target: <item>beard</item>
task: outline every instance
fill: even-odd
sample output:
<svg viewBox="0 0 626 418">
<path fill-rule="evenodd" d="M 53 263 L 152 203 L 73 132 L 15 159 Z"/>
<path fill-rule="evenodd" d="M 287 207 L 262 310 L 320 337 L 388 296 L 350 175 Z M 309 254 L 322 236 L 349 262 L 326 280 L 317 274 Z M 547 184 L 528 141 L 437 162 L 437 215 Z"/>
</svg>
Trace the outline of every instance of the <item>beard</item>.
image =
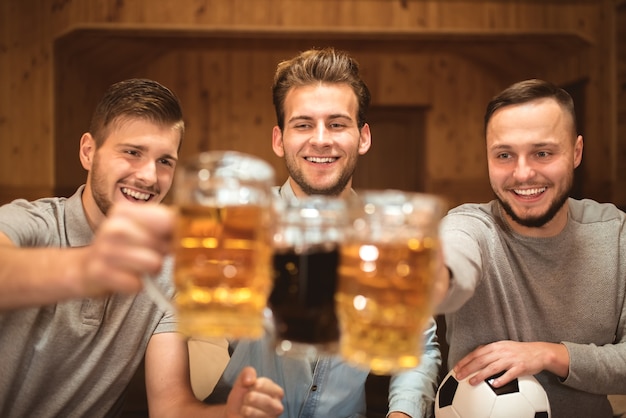
<svg viewBox="0 0 626 418">
<path fill-rule="evenodd" d="M 543 226 L 552 220 L 564 205 L 568 199 L 573 185 L 573 175 L 566 180 L 566 184 L 562 192 L 555 197 L 546 211 L 541 215 L 522 217 L 517 215 L 511 205 L 503 199 L 494 191 L 496 198 L 508 216 L 515 222 L 523 227 L 534 228 L 538 228 Z"/>
<path fill-rule="evenodd" d="M 90 185 L 95 203 L 103 214 L 106 215 L 114 203 L 107 197 L 106 191 L 106 174 L 101 172 L 99 168 L 99 156 L 96 151 L 91 170 L 91 180 Z"/>
<path fill-rule="evenodd" d="M 296 164 L 286 158 L 287 170 L 291 178 L 296 182 L 303 192 L 309 195 L 319 195 L 338 196 L 344 191 L 351 179 L 356 168 L 356 159 L 350 161 L 346 169 L 342 171 L 340 176 L 331 184 L 325 187 L 316 187 L 308 182 L 307 181 L 302 171 L 298 168 Z"/>
</svg>

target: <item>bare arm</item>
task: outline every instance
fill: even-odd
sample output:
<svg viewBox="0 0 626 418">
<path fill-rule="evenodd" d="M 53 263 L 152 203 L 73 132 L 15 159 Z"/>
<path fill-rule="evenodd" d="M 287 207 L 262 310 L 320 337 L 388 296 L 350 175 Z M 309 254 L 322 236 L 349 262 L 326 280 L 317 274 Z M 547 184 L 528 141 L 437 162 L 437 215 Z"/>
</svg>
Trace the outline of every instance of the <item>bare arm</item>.
<svg viewBox="0 0 626 418">
<path fill-rule="evenodd" d="M 173 224 L 173 214 L 165 206 L 121 204 L 113 208 L 105 221 L 101 224 L 91 245 L 80 248 L 17 248 L 6 235 L 0 233 L 0 311 L 52 303 L 72 298 L 98 296 L 113 292 L 133 293 L 141 289 L 141 275 L 146 274 L 156 274 L 161 268 L 163 260 L 169 249 Z"/>
<path fill-rule="evenodd" d="M 146 387 L 150 417 L 198 416 L 211 410 L 216 417 L 225 416 L 225 410 L 223 406 L 212 408 L 201 403 L 193 394 L 189 376 L 189 360 L 186 341 L 183 336 L 177 333 L 163 333 L 152 335 L 146 353 Z"/>
<path fill-rule="evenodd" d="M 150 417 L 200 416 L 234 418 L 249 416 L 264 418 L 278 417 L 283 411 L 282 401 L 283 393 L 281 388 L 269 379 L 256 377 L 256 372 L 251 368 L 244 369 L 237 380 L 230 394 L 226 405 L 207 405 L 196 399 L 193 394 L 190 382 L 189 364 L 186 340 L 178 333 L 164 333 L 154 335 L 150 340 L 146 354 L 146 384 Z"/>
<path fill-rule="evenodd" d="M 79 276 L 79 269 L 78 262 L 83 256 L 85 249 L 65 250 L 55 248 L 35 249 L 23 249 L 15 247 L 5 234 L 0 233 L 0 310 L 5 310 L 52 303 L 56 301 L 70 298 L 78 295 L 74 283 Z"/>
</svg>

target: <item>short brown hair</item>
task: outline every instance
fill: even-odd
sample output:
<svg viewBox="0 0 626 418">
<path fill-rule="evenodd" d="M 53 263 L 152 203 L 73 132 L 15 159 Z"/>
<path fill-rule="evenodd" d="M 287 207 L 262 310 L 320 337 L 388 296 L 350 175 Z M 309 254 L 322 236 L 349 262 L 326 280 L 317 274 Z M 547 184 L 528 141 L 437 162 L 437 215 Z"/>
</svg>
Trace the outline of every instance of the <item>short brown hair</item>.
<svg viewBox="0 0 626 418">
<path fill-rule="evenodd" d="M 292 88 L 317 83 L 344 83 L 349 85 L 357 96 L 358 104 L 357 122 L 360 129 L 365 123 L 365 116 L 369 107 L 371 96 L 368 88 L 364 81 L 359 77 L 359 63 L 345 52 L 330 47 L 322 49 L 313 49 L 305 51 L 293 58 L 279 63 L 277 67 L 272 88 L 273 94 L 273 103 L 275 108 L 278 126 L 282 130 L 284 126 L 284 102 L 288 91 Z"/>
<path fill-rule="evenodd" d="M 577 135 L 576 118 L 574 103 L 572 97 L 563 89 L 550 82 L 537 79 L 529 79 L 513 84 L 494 97 L 488 104 L 484 118 L 484 128 L 486 133 L 488 124 L 491 118 L 496 111 L 502 108 L 510 105 L 521 104 L 544 98 L 550 98 L 555 100 L 571 117 L 574 139 Z"/>
<path fill-rule="evenodd" d="M 125 119 L 138 118 L 164 125 L 170 125 L 174 128 L 179 130 L 181 143 L 184 133 L 184 124 L 181 105 L 175 94 L 167 88 L 155 81 L 147 79 L 128 79 L 111 85 L 98 104 L 93 114 L 89 130 L 99 148 L 110 133 L 111 125 Z"/>
</svg>

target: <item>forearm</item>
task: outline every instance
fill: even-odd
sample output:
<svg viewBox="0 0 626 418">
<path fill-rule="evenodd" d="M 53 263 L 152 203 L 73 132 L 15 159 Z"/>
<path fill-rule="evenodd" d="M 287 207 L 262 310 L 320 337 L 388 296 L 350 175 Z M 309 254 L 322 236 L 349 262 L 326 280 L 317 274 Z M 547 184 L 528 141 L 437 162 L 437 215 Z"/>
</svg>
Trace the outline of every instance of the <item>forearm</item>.
<svg viewBox="0 0 626 418">
<path fill-rule="evenodd" d="M 435 309 L 435 314 L 445 314 L 454 312 L 462 306 L 472 297 L 479 280 L 483 273 L 482 268 L 482 252 L 476 237 L 478 232 L 467 231 L 463 217 L 446 217 L 445 221 L 442 221 L 441 234 L 441 249 L 444 267 L 438 269 L 440 286 L 446 293 L 440 297 Z"/>
<path fill-rule="evenodd" d="M 562 379 L 566 379 L 569 372 L 569 354 L 567 349 L 564 344 L 546 343 L 536 343 L 541 345 L 544 349 L 544 358 L 545 370 L 549 371 Z"/>
<path fill-rule="evenodd" d="M 433 306 L 438 313 L 440 306 L 445 299 L 450 289 L 452 274 L 450 270 L 444 262 L 443 250 L 440 250 L 437 255 L 436 266 L 434 270 L 433 302 Z"/>
<path fill-rule="evenodd" d="M 626 342 L 620 342 L 601 345 L 564 342 L 563 345 L 567 348 L 570 358 L 570 371 L 563 383 L 568 386 L 580 390 L 592 393 L 601 394 L 611 393 L 616 394 L 626 394 L 626 380 L 624 376 L 626 372 Z"/>
<path fill-rule="evenodd" d="M 150 418 L 191 417 L 226 417 L 226 405 L 209 405 L 202 402 L 194 396 L 190 380 L 188 349 L 187 341 L 185 337 L 177 333 L 159 333 L 151 337 L 146 353 L 146 388 Z"/>
<path fill-rule="evenodd" d="M 78 260 L 83 249 L 76 249 L 72 250 L 52 248 L 28 249 L 9 246 L 0 246 L 0 310 L 5 310 L 44 305 L 76 297 L 80 294 Z"/>
</svg>

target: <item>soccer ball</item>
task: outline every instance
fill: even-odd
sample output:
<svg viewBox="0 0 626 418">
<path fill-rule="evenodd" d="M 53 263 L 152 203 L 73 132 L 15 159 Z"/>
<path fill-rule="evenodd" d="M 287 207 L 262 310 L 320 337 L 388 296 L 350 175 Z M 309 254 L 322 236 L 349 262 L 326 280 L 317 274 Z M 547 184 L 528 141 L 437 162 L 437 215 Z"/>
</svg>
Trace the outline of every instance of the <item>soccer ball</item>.
<svg viewBox="0 0 626 418">
<path fill-rule="evenodd" d="M 435 418 L 550 418 L 551 414 L 550 407 L 547 395 L 540 383 L 532 376 L 522 376 L 499 388 L 492 387 L 491 382 L 505 372 L 502 372 L 489 378 L 475 386 L 470 385 L 467 378 L 460 381 L 456 379 L 456 375 L 452 369 L 445 377 L 437 392 L 435 400 Z"/>
</svg>

